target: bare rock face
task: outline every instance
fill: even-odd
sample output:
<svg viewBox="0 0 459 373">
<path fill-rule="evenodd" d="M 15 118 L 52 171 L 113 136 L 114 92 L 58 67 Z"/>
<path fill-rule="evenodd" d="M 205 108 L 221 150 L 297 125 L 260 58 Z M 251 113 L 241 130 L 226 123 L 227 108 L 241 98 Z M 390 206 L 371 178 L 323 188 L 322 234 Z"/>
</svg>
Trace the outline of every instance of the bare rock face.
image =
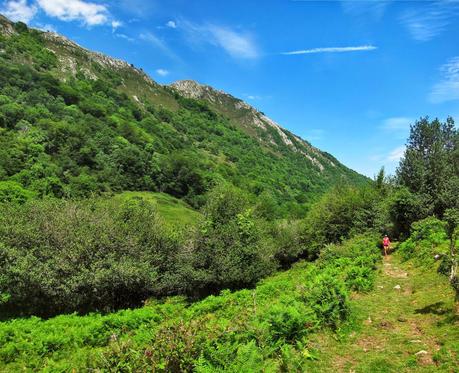
<svg viewBox="0 0 459 373">
<path fill-rule="evenodd" d="M 16 32 L 11 22 L 5 17 L 0 14 L 0 33 L 4 35 L 12 35 L 16 33 Z"/>
<path fill-rule="evenodd" d="M 138 74 L 147 83 L 151 86 L 159 85 L 151 79 L 142 69 L 137 68 L 133 65 L 123 60 L 111 57 L 99 52 L 93 52 L 81 46 L 64 36 L 54 32 L 43 32 L 42 35 L 44 39 L 48 41 L 50 51 L 55 52 L 59 59 L 60 63 L 62 69 L 74 75 L 78 71 L 82 71 L 84 75 L 91 79 L 97 79 L 97 74 L 89 68 L 91 64 L 83 63 L 82 59 L 88 62 L 94 62 L 100 65 L 104 68 L 119 71 L 123 70 L 131 73 Z"/>
<path fill-rule="evenodd" d="M 269 133 L 273 128 L 280 139 L 282 144 L 301 154 L 308 159 L 321 173 L 324 169 L 324 164 L 327 163 L 334 167 L 336 166 L 331 160 L 323 156 L 319 150 L 299 137 L 292 134 L 270 118 L 247 103 L 223 91 L 215 89 L 210 86 L 201 84 L 192 80 L 180 80 L 171 84 L 170 87 L 178 92 L 182 95 L 189 98 L 205 100 L 218 109 L 226 113 L 231 112 L 237 113 L 238 120 L 244 123 L 248 127 L 261 129 Z M 273 146 L 278 146 L 272 134 L 268 134 L 271 138 L 270 143 Z"/>
</svg>

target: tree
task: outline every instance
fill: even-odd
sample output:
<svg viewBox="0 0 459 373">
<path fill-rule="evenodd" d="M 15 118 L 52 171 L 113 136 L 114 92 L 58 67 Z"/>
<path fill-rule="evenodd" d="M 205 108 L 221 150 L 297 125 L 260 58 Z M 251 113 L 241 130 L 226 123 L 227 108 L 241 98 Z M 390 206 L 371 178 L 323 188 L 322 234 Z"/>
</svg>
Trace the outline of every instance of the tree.
<svg viewBox="0 0 459 373">
<path fill-rule="evenodd" d="M 197 234 L 192 261 L 191 279 L 189 291 L 199 295 L 210 293 L 226 288 L 235 289 L 250 286 L 274 269 L 274 263 L 264 244 L 262 231 L 248 204 L 248 199 L 244 192 L 230 185 L 218 185 L 208 195 L 207 202 L 203 209 L 205 220 Z"/>
<path fill-rule="evenodd" d="M 381 191 L 381 193 L 384 193 L 385 189 L 385 171 L 384 167 L 381 167 L 380 171 L 378 173 L 375 178 L 375 186 L 377 190 Z"/>
<path fill-rule="evenodd" d="M 431 121 L 426 117 L 417 121 L 412 125 L 405 153 L 396 172 L 399 183 L 407 188 L 412 192 L 421 196 L 424 203 L 432 213 L 441 217 L 446 209 L 458 204 L 459 196 L 459 171 L 456 163 L 458 155 L 459 133 L 454 124 L 454 120 L 450 117 L 443 123 L 436 119 Z"/>
</svg>

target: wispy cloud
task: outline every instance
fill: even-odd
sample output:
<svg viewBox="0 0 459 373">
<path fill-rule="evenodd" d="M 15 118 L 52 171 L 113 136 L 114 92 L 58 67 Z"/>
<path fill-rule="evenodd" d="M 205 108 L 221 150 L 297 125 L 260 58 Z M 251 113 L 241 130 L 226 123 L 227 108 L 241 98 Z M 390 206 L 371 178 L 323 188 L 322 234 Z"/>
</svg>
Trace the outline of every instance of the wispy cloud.
<svg viewBox="0 0 459 373">
<path fill-rule="evenodd" d="M 238 31 L 228 27 L 214 24 L 196 24 L 182 20 L 177 25 L 177 27 L 185 32 L 187 37 L 192 44 L 199 45 L 211 44 L 222 49 L 233 58 L 238 59 L 254 59 L 258 58 L 260 54 L 259 49 L 254 40 L 253 36 L 246 32 Z"/>
<path fill-rule="evenodd" d="M 389 153 L 387 157 L 387 161 L 392 162 L 398 162 L 403 156 L 406 148 L 403 144 L 403 146 L 400 146 L 394 149 Z"/>
<path fill-rule="evenodd" d="M 225 50 L 229 54 L 233 57 L 237 58 L 252 59 L 257 58 L 259 54 L 258 49 L 250 36 L 240 33 L 225 27 L 212 25 L 208 29 L 214 38 L 214 42 Z"/>
<path fill-rule="evenodd" d="M 345 0 L 341 0 L 341 7 L 345 13 L 353 16 L 368 20 L 369 19 L 374 19 L 378 20 L 382 18 L 385 12 L 388 5 L 390 4 L 391 0 L 381 0 L 365 1 Z"/>
<path fill-rule="evenodd" d="M 152 45 L 156 48 L 160 50 L 166 55 L 173 59 L 177 60 L 181 59 L 172 51 L 164 40 L 153 33 L 149 31 L 149 32 L 140 33 L 139 38 L 142 40 Z"/>
<path fill-rule="evenodd" d="M 414 39 L 421 42 L 425 42 L 431 40 L 446 30 L 449 25 L 453 22 L 453 19 L 459 15 L 459 1 L 455 0 L 439 0 L 431 2 L 425 2 L 422 4 L 416 3 L 402 14 L 399 21 L 406 27 L 413 38 Z"/>
<path fill-rule="evenodd" d="M 173 28 L 174 30 L 177 26 L 176 22 L 172 20 L 170 20 L 166 23 L 166 27 Z"/>
<path fill-rule="evenodd" d="M 116 32 L 114 34 L 115 37 L 126 40 L 130 42 L 135 42 L 135 39 L 125 34 Z"/>
<path fill-rule="evenodd" d="M 415 121 L 411 118 L 407 117 L 391 117 L 384 120 L 381 125 L 380 128 L 393 138 L 402 139 L 406 139 L 410 129 L 410 125 Z"/>
<path fill-rule="evenodd" d="M 146 33 L 142 33 L 139 35 L 140 39 L 146 41 L 151 44 L 160 49 L 164 50 L 168 50 L 168 49 L 164 41 L 162 40 L 157 36 L 151 32 L 144 32 Z"/>
<path fill-rule="evenodd" d="M 104 1 L 104 3 L 110 3 L 114 7 L 118 8 L 122 13 L 130 15 L 136 17 L 130 20 L 132 21 L 138 21 L 141 19 L 145 19 L 151 16 L 157 9 L 159 5 L 159 1 L 149 0 L 119 0 L 115 1 Z"/>
<path fill-rule="evenodd" d="M 455 57 L 450 59 L 446 64 L 442 65 L 440 69 L 441 77 L 440 81 L 434 85 L 430 93 L 429 100 L 434 103 L 439 103 L 447 101 L 455 100 L 459 100 L 459 56 Z"/>
<path fill-rule="evenodd" d="M 343 53 L 347 52 L 366 51 L 371 51 L 377 49 L 377 47 L 370 45 L 363 45 L 361 46 L 339 47 L 328 47 L 316 48 L 301 50 L 297 50 L 285 52 L 280 53 L 283 55 L 299 55 L 305 54 L 328 53 Z"/>
<path fill-rule="evenodd" d="M 11 1 L 6 1 L 0 10 L 0 12 L 15 22 L 19 21 L 27 23 L 33 19 L 37 12 L 37 6 L 33 5 L 29 5 L 26 0 L 9 0 Z"/>
<path fill-rule="evenodd" d="M 160 68 L 156 70 L 156 73 L 159 75 L 164 77 L 165 76 L 169 75 L 169 71 L 165 69 Z"/>
<path fill-rule="evenodd" d="M 326 132 L 322 129 L 309 129 L 311 130 L 307 130 L 304 135 L 304 138 L 310 141 L 317 141 L 322 139 L 325 133 Z"/>
</svg>

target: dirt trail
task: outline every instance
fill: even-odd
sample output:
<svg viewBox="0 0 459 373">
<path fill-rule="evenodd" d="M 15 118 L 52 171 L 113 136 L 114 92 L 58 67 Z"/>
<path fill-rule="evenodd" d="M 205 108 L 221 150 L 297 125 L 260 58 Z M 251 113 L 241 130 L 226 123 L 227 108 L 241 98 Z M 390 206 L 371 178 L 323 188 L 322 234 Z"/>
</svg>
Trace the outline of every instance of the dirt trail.
<svg viewBox="0 0 459 373">
<path fill-rule="evenodd" d="M 446 278 L 441 277 L 433 270 L 425 271 L 402 262 L 395 254 L 383 258 L 382 264 L 376 280 L 375 289 L 367 294 L 354 294 L 352 302 L 358 317 L 352 331 L 339 342 L 333 340 L 327 335 L 314 342 L 316 347 L 321 348 L 320 359 L 325 360 L 322 368 L 312 371 L 325 372 L 437 372 L 459 372 L 459 318 L 455 311 L 452 292 L 448 285 Z"/>
</svg>

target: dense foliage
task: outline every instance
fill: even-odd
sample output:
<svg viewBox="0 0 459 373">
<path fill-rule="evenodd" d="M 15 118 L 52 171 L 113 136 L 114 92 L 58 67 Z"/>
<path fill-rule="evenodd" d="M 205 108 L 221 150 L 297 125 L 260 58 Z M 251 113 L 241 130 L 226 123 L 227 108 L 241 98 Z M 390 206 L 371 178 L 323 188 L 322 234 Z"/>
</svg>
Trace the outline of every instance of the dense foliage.
<svg viewBox="0 0 459 373">
<path fill-rule="evenodd" d="M 184 98 L 170 89 L 149 84 L 150 96 L 131 99 L 134 72 L 111 70 L 80 56 L 90 75 L 81 70 L 70 75 L 62 69 L 60 55 L 45 48 L 47 42 L 43 35 L 18 22 L 12 35 L 0 35 L 0 316 L 4 318 L 33 315 L 48 317 L 71 312 L 45 321 L 35 317 L 0 322 L 0 370 L 25 370 L 180 371 L 302 371 L 307 360 L 315 358 L 307 344 L 310 334 L 325 328 L 336 331 L 351 314 L 349 293 L 372 291 L 379 257 L 378 243 L 381 233 L 405 241 L 399 245 L 400 257 L 427 268 L 440 258 L 439 271 L 447 275 L 459 295 L 458 265 L 459 207 L 459 135 L 451 117 L 444 122 L 422 118 L 412 126 L 406 149 L 395 178 L 387 178 L 382 169 L 372 184 L 339 165 L 323 170 L 311 168 L 310 160 L 300 152 L 292 151 L 277 132 L 256 131 L 266 144 L 275 137 L 276 149 L 268 148 L 203 101 Z M 262 280 L 278 269 L 287 268 L 302 258 L 314 262 L 299 262 L 290 270 Z M 169 207 L 161 209 L 154 198 L 163 198 Z M 89 312 L 110 312 L 141 305 L 145 307 L 105 314 Z"/>
<path fill-rule="evenodd" d="M 296 266 L 291 270 L 267 279 L 252 290 L 242 290 L 232 293 L 226 290 L 218 296 L 212 296 L 189 305 L 179 298 L 170 298 L 164 303 L 153 302 L 140 309 L 122 311 L 108 315 L 92 314 L 85 316 L 65 315 L 46 320 L 36 318 L 18 319 L 0 324 L 0 368 L 12 371 L 27 368 L 33 370 L 46 369 L 52 371 L 99 369 L 110 371 L 165 371 L 169 372 L 192 371 L 301 371 L 304 363 L 315 356 L 308 349 L 308 339 L 311 334 L 323 328 L 338 329 L 349 316 L 349 289 L 369 290 L 372 286 L 374 264 L 379 257 L 375 255 L 377 238 L 369 236 L 351 240 L 344 246 L 330 246 L 317 265 L 304 262 Z"/>
<path fill-rule="evenodd" d="M 262 235 L 260 225 L 246 205 L 244 193 L 232 187 L 221 186 L 212 192 L 204 209 L 204 219 L 202 223 L 184 228 L 166 225 L 158 215 L 154 204 L 141 197 L 126 198 L 121 203 L 116 199 L 88 199 L 81 201 L 69 201 L 53 199 L 40 201 L 32 200 L 21 205 L 3 203 L 0 210 L 0 233 L 1 241 L 0 264 L 0 291 L 4 300 L 2 310 L 15 313 L 47 315 L 71 311 L 108 310 L 139 305 L 149 297 L 172 294 L 203 295 L 226 288 L 239 288 L 252 285 L 275 269 L 277 265 L 272 256 L 267 255 L 265 242 L 269 242 L 269 238 Z"/>
<path fill-rule="evenodd" d="M 420 208 L 423 214 L 434 214 L 441 217 L 447 208 L 459 208 L 459 132 L 455 127 L 453 118 L 449 117 L 444 124 L 437 119 L 430 121 L 426 118 L 422 118 L 411 127 L 411 132 L 407 144 L 407 148 L 398 168 L 397 173 L 398 182 L 406 187 L 421 198 Z"/>
<path fill-rule="evenodd" d="M 255 195 L 262 195 L 272 201 L 269 212 L 272 217 L 303 215 L 307 207 L 317 196 L 342 179 L 355 183 L 365 182 L 364 178 L 338 163 L 321 171 L 304 155 L 289 148 L 280 140 L 273 151 L 262 145 L 257 135 L 249 135 L 225 117 L 211 110 L 206 102 L 185 98 L 167 88 L 147 83 L 137 70 L 112 69 L 91 60 L 81 48 L 70 53 L 56 41 L 52 42 L 36 30 L 30 30 L 22 23 L 15 24 L 16 33 L 9 35 L 2 34 L 0 23 L 0 69 L 0 180 L 14 181 L 37 196 L 74 197 L 86 197 L 106 191 L 138 190 L 161 191 L 183 199 L 195 207 L 204 205 L 204 193 L 221 181 L 225 180 Z M 69 58 L 75 58 L 80 69 L 72 74 L 67 71 Z M 53 47 L 54 53 L 45 47 Z M 129 88 L 135 83 L 137 88 Z"/>
</svg>

